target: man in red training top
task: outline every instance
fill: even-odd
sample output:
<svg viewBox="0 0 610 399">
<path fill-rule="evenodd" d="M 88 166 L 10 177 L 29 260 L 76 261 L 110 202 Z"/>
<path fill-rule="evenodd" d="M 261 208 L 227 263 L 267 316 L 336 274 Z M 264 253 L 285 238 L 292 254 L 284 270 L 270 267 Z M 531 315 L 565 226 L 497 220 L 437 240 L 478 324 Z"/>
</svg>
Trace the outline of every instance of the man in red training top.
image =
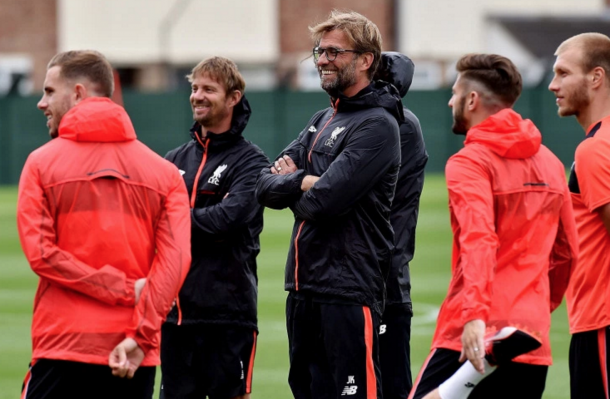
<svg viewBox="0 0 610 399">
<path fill-rule="evenodd" d="M 512 108 L 520 94 L 522 85 L 521 75 L 511 61 L 502 56 L 490 54 L 472 54 L 462 57 L 457 64 L 458 75 L 449 104 L 453 111 L 453 132 L 466 135 L 465 147 L 448 160 L 446 172 L 453 236 L 452 277 L 447 296 L 440 310 L 431 352 L 416 381 L 410 397 L 419 399 L 431 392 L 427 398 L 540 398 L 543 393 L 548 366 L 552 363 L 549 336 L 551 312 L 561 303 L 577 253 L 577 240 L 571 203 L 563 165 L 541 142 L 541 134 L 531 121 L 522 119 Z M 526 348 L 521 356 L 489 356 L 486 360 L 485 333 L 505 332 L 509 326 L 520 328 L 522 334 L 538 341 L 539 349 Z M 458 370 L 466 358 L 477 372 L 490 375 L 478 383 L 461 384 L 469 390 L 461 393 L 454 388 L 443 389 L 442 383 Z M 487 359 L 498 365 L 494 372 Z"/>
<path fill-rule="evenodd" d="M 32 269 L 40 278 L 35 299 L 32 330 L 33 350 L 31 366 L 24 383 L 22 398 L 152 398 L 155 368 L 159 363 L 160 327 L 187 273 L 190 262 L 190 217 L 187 193 L 178 169 L 138 141 L 130 120 L 124 109 L 110 100 L 113 90 L 112 68 L 102 54 L 94 51 L 70 51 L 55 55 L 48 65 L 43 96 L 38 105 L 45 115 L 52 140 L 31 153 L 24 166 L 19 185 L 17 220 L 21 244 Z"/>
<path fill-rule="evenodd" d="M 557 97 L 558 114 L 563 117 L 573 115 L 586 133 L 586 137 L 577 147 L 569 181 L 579 240 L 579 258 L 566 295 L 570 330 L 572 337 L 569 356 L 571 397 L 593 399 L 610 397 L 609 381 L 610 315 L 610 292 L 608 282 L 610 275 L 610 161 L 610 38 L 600 33 L 584 33 L 568 39 L 559 46 L 555 54 L 557 58 L 554 67 L 554 77 L 549 88 Z"/>
</svg>

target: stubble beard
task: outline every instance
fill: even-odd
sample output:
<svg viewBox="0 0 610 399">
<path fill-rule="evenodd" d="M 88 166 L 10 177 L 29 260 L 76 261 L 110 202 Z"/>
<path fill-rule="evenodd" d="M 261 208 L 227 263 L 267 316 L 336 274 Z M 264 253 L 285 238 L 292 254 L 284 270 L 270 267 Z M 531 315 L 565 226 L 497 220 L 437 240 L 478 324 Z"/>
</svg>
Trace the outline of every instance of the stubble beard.
<svg viewBox="0 0 610 399">
<path fill-rule="evenodd" d="M 349 64 L 342 68 L 338 69 L 336 75 L 335 79 L 329 81 L 325 81 L 320 70 L 321 85 L 322 89 L 326 91 L 331 97 L 336 98 L 338 97 L 338 94 L 344 91 L 349 87 L 355 84 L 357 80 L 355 67 L 356 65 L 356 59 L 353 59 Z"/>
<path fill-rule="evenodd" d="M 219 107 L 213 104 L 211 104 L 208 114 L 202 117 L 198 117 L 193 109 L 193 119 L 202 126 L 206 128 L 210 128 L 215 126 L 223 120 L 229 112 L 223 107 Z"/>
<path fill-rule="evenodd" d="M 468 130 L 467 126 L 467 122 L 464 117 L 465 102 L 465 98 L 459 98 L 454 108 L 452 130 L 454 134 L 459 135 L 466 135 Z"/>
<path fill-rule="evenodd" d="M 575 89 L 569 97 L 564 97 L 564 102 L 569 98 L 567 105 L 562 108 L 558 106 L 558 115 L 561 117 L 573 116 L 578 116 L 580 112 L 589 106 L 591 102 L 590 98 L 589 98 L 586 85 L 577 85 Z"/>
</svg>

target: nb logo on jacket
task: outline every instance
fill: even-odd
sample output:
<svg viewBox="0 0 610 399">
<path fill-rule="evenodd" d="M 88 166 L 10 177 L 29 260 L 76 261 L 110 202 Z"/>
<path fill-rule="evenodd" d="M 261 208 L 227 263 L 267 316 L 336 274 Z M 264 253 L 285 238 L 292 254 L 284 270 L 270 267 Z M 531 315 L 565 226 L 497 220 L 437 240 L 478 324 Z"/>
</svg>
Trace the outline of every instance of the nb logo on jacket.
<svg viewBox="0 0 610 399">
<path fill-rule="evenodd" d="M 212 176 L 208 179 L 208 183 L 210 184 L 219 185 L 219 180 L 223 171 L 226 170 L 227 166 L 228 165 L 224 164 L 217 167 Z"/>
</svg>

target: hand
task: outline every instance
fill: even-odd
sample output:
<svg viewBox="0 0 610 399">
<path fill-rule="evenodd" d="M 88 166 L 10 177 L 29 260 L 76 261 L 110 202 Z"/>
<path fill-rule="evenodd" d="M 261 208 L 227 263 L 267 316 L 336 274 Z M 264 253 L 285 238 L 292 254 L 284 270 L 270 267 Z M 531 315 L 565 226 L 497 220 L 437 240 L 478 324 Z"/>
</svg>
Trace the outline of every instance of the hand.
<svg viewBox="0 0 610 399">
<path fill-rule="evenodd" d="M 484 337 L 486 325 L 484 321 L 479 319 L 468 321 L 464 326 L 462 337 L 462 350 L 459 361 L 462 362 L 468 359 L 477 371 L 483 374 L 485 370 L 483 359 L 485 355 Z"/>
<path fill-rule="evenodd" d="M 131 338 L 126 338 L 114 348 L 109 357 L 109 366 L 112 370 L 112 374 L 121 378 L 125 377 L 129 379 L 133 378 L 134 374 L 144 358 L 145 354 L 137 344 L 135 340 Z"/>
<path fill-rule="evenodd" d="M 145 278 L 141 278 L 135 281 L 135 304 L 137 304 L 138 303 L 143 289 L 147 279 Z"/>
<path fill-rule="evenodd" d="M 307 175 L 303 180 L 301 186 L 301 190 L 304 192 L 308 191 L 320 178 L 321 177 L 311 175 Z"/>
<path fill-rule="evenodd" d="M 274 174 L 287 175 L 296 172 L 298 169 L 296 165 L 293 161 L 288 155 L 284 155 L 284 156 L 275 161 L 274 165 L 271 168 L 271 173 Z"/>
</svg>

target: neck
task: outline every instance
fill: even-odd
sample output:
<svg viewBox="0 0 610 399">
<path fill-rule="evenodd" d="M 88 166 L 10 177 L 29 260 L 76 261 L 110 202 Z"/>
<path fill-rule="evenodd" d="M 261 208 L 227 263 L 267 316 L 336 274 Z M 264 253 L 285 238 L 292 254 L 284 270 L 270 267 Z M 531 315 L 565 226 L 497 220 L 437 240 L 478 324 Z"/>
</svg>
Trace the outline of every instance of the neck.
<svg viewBox="0 0 610 399">
<path fill-rule="evenodd" d="M 596 122 L 610 115 L 610 97 L 609 93 L 602 93 L 604 94 L 596 97 L 597 98 L 592 98 L 590 103 L 588 107 L 581 111 L 576 117 L 578 122 L 586 133 L 591 125 Z"/>
<path fill-rule="evenodd" d="M 231 126 L 231 122 L 232 118 L 230 117 L 224 119 L 216 124 L 208 126 L 201 125 L 201 129 L 202 137 L 204 138 L 211 134 L 221 134 L 225 133 L 230 130 Z"/>
<path fill-rule="evenodd" d="M 351 86 L 345 89 L 343 93 L 346 97 L 352 97 L 359 93 L 359 92 L 370 84 L 370 80 L 367 78 L 361 78 L 360 80 Z"/>
</svg>

